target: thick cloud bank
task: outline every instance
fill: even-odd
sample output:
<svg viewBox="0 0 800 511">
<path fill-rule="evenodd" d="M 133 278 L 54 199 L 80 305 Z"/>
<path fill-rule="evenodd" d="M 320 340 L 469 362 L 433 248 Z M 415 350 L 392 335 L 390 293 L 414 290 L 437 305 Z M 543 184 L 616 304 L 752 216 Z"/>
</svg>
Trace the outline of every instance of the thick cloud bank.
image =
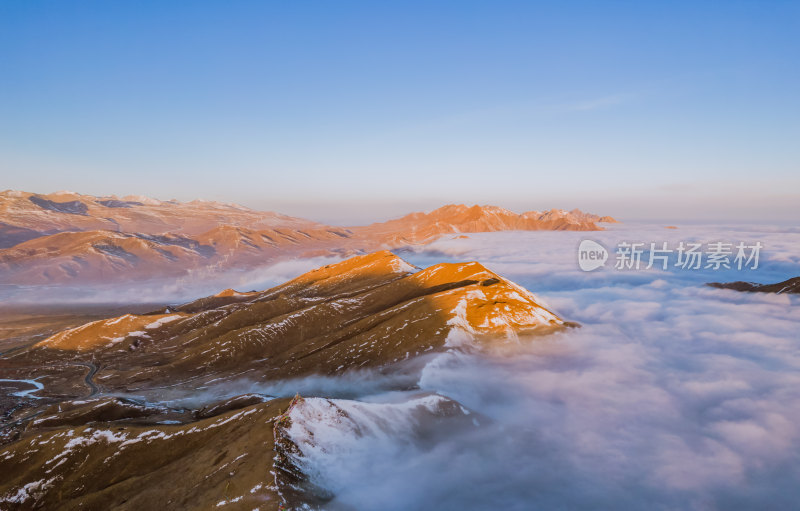
<svg viewBox="0 0 800 511">
<path fill-rule="evenodd" d="M 403 435 L 356 433 L 370 438 L 313 456 L 315 478 L 337 494 L 329 509 L 694 509 L 699 510 L 792 509 L 800 499 L 800 302 L 796 297 L 741 293 L 704 287 L 701 283 L 714 280 L 776 281 L 799 274 L 800 234 L 769 229 L 742 231 L 703 227 L 675 231 L 622 227 L 589 236 L 610 247 L 620 240 L 656 242 L 694 238 L 703 241 L 727 240 L 764 243 L 761 266 L 758 271 L 617 271 L 607 269 L 585 274 L 578 269 L 575 251 L 586 233 L 503 233 L 472 235 L 467 239 L 441 241 L 404 256 L 420 266 L 443 260 L 477 260 L 539 294 L 561 316 L 582 323 L 584 327 L 545 338 L 532 339 L 506 352 L 480 355 L 447 353 L 428 363 L 419 382 L 421 389 L 455 399 L 487 422 L 479 428 L 439 428 L 422 442 Z"/>
</svg>

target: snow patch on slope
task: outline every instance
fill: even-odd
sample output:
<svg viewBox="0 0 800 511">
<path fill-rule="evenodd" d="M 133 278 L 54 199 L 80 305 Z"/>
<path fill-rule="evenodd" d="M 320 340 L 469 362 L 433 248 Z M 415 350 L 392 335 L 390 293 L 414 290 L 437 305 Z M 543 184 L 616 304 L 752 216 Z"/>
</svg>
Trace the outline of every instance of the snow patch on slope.
<svg viewBox="0 0 800 511">
<path fill-rule="evenodd" d="M 431 394 L 414 397 L 404 402 L 392 403 L 374 403 L 337 399 L 307 398 L 297 402 L 288 413 L 291 423 L 286 435 L 299 448 L 300 454 L 289 455 L 293 462 L 317 485 L 335 493 L 341 490 L 348 479 L 348 475 L 358 468 L 350 464 L 360 464 L 369 451 L 389 445 L 396 446 L 399 455 L 404 447 L 412 443 L 423 421 L 442 412 L 442 407 L 453 402 L 442 396 Z"/>
</svg>

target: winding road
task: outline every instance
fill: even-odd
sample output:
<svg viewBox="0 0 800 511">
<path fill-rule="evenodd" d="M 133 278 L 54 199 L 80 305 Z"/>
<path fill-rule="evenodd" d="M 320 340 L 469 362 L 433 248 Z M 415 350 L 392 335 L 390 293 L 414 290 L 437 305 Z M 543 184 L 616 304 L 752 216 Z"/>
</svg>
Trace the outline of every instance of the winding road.
<svg viewBox="0 0 800 511">
<path fill-rule="evenodd" d="M 94 383 L 92 379 L 98 370 L 98 367 L 94 363 L 88 362 L 71 362 L 69 365 L 86 367 L 88 370 L 86 375 L 83 380 L 90 389 L 90 393 L 85 397 L 91 397 L 99 393 L 100 391 L 99 387 Z"/>
<path fill-rule="evenodd" d="M 88 362 L 76 362 L 72 364 L 88 368 L 88 371 L 84 379 L 85 382 L 90 389 L 90 393 L 87 397 L 91 397 L 99 393 L 100 391 L 98 387 L 92 380 L 98 369 L 98 368 L 95 364 Z"/>
</svg>

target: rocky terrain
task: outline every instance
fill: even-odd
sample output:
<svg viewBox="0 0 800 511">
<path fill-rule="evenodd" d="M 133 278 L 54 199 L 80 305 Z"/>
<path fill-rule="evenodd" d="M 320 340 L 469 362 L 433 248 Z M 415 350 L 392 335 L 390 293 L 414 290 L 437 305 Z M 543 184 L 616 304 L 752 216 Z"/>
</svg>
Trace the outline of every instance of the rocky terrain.
<svg viewBox="0 0 800 511">
<path fill-rule="evenodd" d="M 0 387 L 5 388 L 0 435 L 0 505 L 4 509 L 147 509 L 164 508 L 287 509 L 314 508 L 333 497 L 309 476 L 307 461 L 319 450 L 336 449 L 342 437 L 355 432 L 416 437 L 431 442 L 430 430 L 436 423 L 446 422 L 448 431 L 480 427 L 483 420 L 456 402 L 435 394 L 420 393 L 398 403 L 375 403 L 315 396 L 282 398 L 257 392 L 211 392 L 219 388 L 237 389 L 236 383 L 292 382 L 301 377 L 341 378 L 365 369 L 386 374 L 414 372 L 414 362 L 444 350 L 473 350 L 516 342 L 573 326 L 543 306 L 533 294 L 477 263 L 439 264 L 420 270 L 385 250 L 319 268 L 274 288 L 258 292 L 226 291 L 185 304 L 93 321 L 58 333 L 0 356 Z M 398 380 L 397 390 L 413 391 L 413 379 Z M 182 392 L 195 397 L 190 402 L 166 398 Z"/>
<path fill-rule="evenodd" d="M 229 269 L 249 269 L 292 257 L 331 256 L 340 257 L 428 242 L 442 236 L 459 233 L 510 230 L 599 230 L 598 224 L 615 220 L 572 210 L 532 211 L 520 214 L 492 206 L 448 205 L 428 213 L 414 213 L 398 219 L 366 226 L 336 227 L 274 213 L 255 211 L 242 206 L 205 201 L 160 201 L 143 197 L 96 197 L 66 192 L 44 195 L 15 191 L 0 192 L 0 284 L 19 286 L 74 283 L 86 284 L 214 275 Z"/>
</svg>

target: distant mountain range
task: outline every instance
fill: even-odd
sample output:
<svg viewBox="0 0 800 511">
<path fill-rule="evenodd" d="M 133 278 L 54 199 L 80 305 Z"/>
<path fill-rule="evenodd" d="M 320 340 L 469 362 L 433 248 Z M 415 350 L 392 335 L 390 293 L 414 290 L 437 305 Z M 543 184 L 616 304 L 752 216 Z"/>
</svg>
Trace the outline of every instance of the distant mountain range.
<svg viewBox="0 0 800 511">
<path fill-rule="evenodd" d="M 181 276 L 191 272 L 214 273 L 233 268 L 252 268 L 285 258 L 333 255 L 344 256 L 429 242 L 442 236 L 462 233 L 519 230 L 558 230 L 589 231 L 603 229 L 597 224 L 616 220 L 575 210 L 530 211 L 520 214 L 494 206 L 447 205 L 428 213 L 413 213 L 397 219 L 365 226 L 337 227 L 271 212 L 256 211 L 239 205 L 207 201 L 161 201 L 141 196 L 101 197 L 65 192 L 44 195 L 18 191 L 0 191 L 0 283 L 19 285 L 122 281 Z"/>
</svg>

